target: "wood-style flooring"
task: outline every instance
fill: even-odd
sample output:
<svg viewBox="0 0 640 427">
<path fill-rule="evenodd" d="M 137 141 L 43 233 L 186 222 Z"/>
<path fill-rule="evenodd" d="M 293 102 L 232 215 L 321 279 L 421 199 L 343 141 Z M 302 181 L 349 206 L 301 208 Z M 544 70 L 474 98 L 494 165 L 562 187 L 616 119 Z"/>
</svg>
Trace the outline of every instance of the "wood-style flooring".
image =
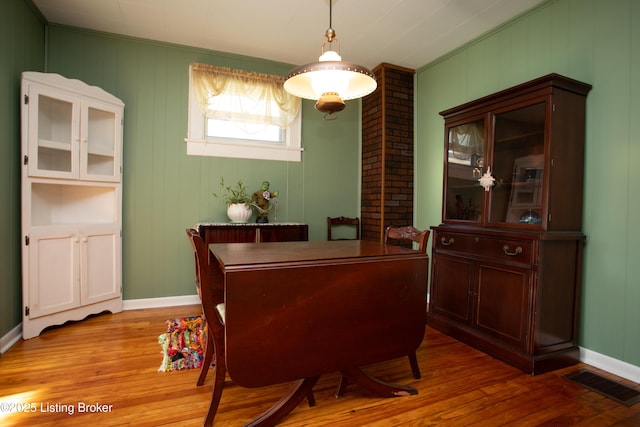
<svg viewBox="0 0 640 427">
<path fill-rule="evenodd" d="M 198 305 L 171 308 L 134 310 L 113 315 L 104 314 L 45 331 L 39 337 L 17 343 L 0 357 L 0 426 L 201 426 L 209 402 L 213 377 L 211 371 L 204 386 L 196 387 L 197 370 L 160 373 L 161 355 L 157 337 L 166 330 L 165 319 L 198 314 Z M 334 393 L 339 381 L 338 374 L 323 375 L 314 389 L 316 406 L 310 407 L 304 402 L 282 422 L 283 426 L 557 426 L 640 426 L 640 403 L 628 407 L 564 379 L 562 375 L 585 366 L 581 365 L 533 377 L 427 327 L 425 338 L 417 354 L 423 376 L 420 381 L 413 378 L 406 358 L 369 366 L 365 370 L 385 381 L 412 385 L 420 392 L 414 396 L 385 399 L 369 395 L 351 385 L 344 398 L 336 399 Z M 238 426 L 248 422 L 279 399 L 289 389 L 289 384 L 253 389 L 242 388 L 232 383 L 225 388 L 214 426 Z M 18 408 L 35 412 L 10 412 Z M 107 412 L 88 412 L 99 409 Z"/>
</svg>

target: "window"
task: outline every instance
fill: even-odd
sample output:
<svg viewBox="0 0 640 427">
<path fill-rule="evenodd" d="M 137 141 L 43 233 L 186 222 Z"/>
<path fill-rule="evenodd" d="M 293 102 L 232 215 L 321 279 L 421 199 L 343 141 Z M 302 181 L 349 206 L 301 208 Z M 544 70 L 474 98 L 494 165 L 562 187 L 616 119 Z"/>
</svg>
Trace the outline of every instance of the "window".
<svg viewBox="0 0 640 427">
<path fill-rule="evenodd" d="M 301 100 L 289 94 L 282 88 L 283 78 L 278 76 L 254 73 L 202 64 L 191 64 L 189 86 L 189 112 L 187 144 L 187 154 L 192 155 L 294 161 L 301 161 Z"/>
</svg>

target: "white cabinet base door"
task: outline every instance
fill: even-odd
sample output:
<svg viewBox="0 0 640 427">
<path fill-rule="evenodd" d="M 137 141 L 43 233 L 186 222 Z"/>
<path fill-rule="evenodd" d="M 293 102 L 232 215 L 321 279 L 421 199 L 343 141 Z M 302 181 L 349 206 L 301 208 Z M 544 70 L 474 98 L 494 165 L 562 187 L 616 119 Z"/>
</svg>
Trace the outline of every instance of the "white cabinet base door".
<svg viewBox="0 0 640 427">
<path fill-rule="evenodd" d="M 31 234 L 28 243 L 28 279 L 24 291 L 28 297 L 29 304 L 25 308 L 25 317 L 32 319 L 75 308 L 80 306 L 79 279 L 79 254 L 77 238 L 74 233 L 55 232 Z"/>
<path fill-rule="evenodd" d="M 25 301 L 23 321 L 23 338 L 27 339 L 38 335 L 47 326 L 58 325 L 71 320 L 80 320 L 89 315 L 107 311 L 114 313 L 122 311 L 122 302 L 120 284 L 120 243 L 119 233 L 111 227 L 96 227 L 96 229 L 86 228 L 76 230 L 43 232 L 30 234 L 27 245 L 28 261 L 28 270 L 24 272 L 26 278 L 23 292 Z"/>
</svg>

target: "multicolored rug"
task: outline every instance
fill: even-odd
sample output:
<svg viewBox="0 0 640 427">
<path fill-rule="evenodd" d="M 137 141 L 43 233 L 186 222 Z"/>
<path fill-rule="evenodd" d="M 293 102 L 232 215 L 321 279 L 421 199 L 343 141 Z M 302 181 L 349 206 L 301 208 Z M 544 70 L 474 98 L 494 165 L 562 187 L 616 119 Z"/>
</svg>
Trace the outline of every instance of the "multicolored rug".
<svg viewBox="0 0 640 427">
<path fill-rule="evenodd" d="M 158 336 L 158 342 L 162 348 L 163 360 L 158 372 L 176 371 L 179 370 L 200 368 L 204 356 L 204 352 L 206 341 L 206 332 L 203 328 L 203 321 L 201 316 L 193 316 L 191 317 L 171 319 L 166 321 L 167 325 L 167 332 Z"/>
</svg>

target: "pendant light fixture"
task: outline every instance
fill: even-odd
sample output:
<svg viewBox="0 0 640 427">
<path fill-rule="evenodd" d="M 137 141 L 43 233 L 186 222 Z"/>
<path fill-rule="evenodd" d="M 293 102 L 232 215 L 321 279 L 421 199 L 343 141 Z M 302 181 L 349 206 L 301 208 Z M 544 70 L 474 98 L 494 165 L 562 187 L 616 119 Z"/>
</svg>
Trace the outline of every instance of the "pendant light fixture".
<svg viewBox="0 0 640 427">
<path fill-rule="evenodd" d="M 377 86 L 374 74 L 365 67 L 352 63 L 343 61 L 339 53 L 339 42 L 335 32 L 332 27 L 332 0 L 329 0 L 329 26 L 325 34 L 326 40 L 322 43 L 321 54 L 318 62 L 311 63 L 300 66 L 294 69 L 288 74 L 284 83 L 284 90 L 296 96 L 307 99 L 316 100 L 315 108 L 329 116 L 344 109 L 345 105 L 344 101 L 363 97 L 374 91 Z M 324 50 L 327 45 L 332 46 L 335 41 L 338 50 Z"/>
</svg>

